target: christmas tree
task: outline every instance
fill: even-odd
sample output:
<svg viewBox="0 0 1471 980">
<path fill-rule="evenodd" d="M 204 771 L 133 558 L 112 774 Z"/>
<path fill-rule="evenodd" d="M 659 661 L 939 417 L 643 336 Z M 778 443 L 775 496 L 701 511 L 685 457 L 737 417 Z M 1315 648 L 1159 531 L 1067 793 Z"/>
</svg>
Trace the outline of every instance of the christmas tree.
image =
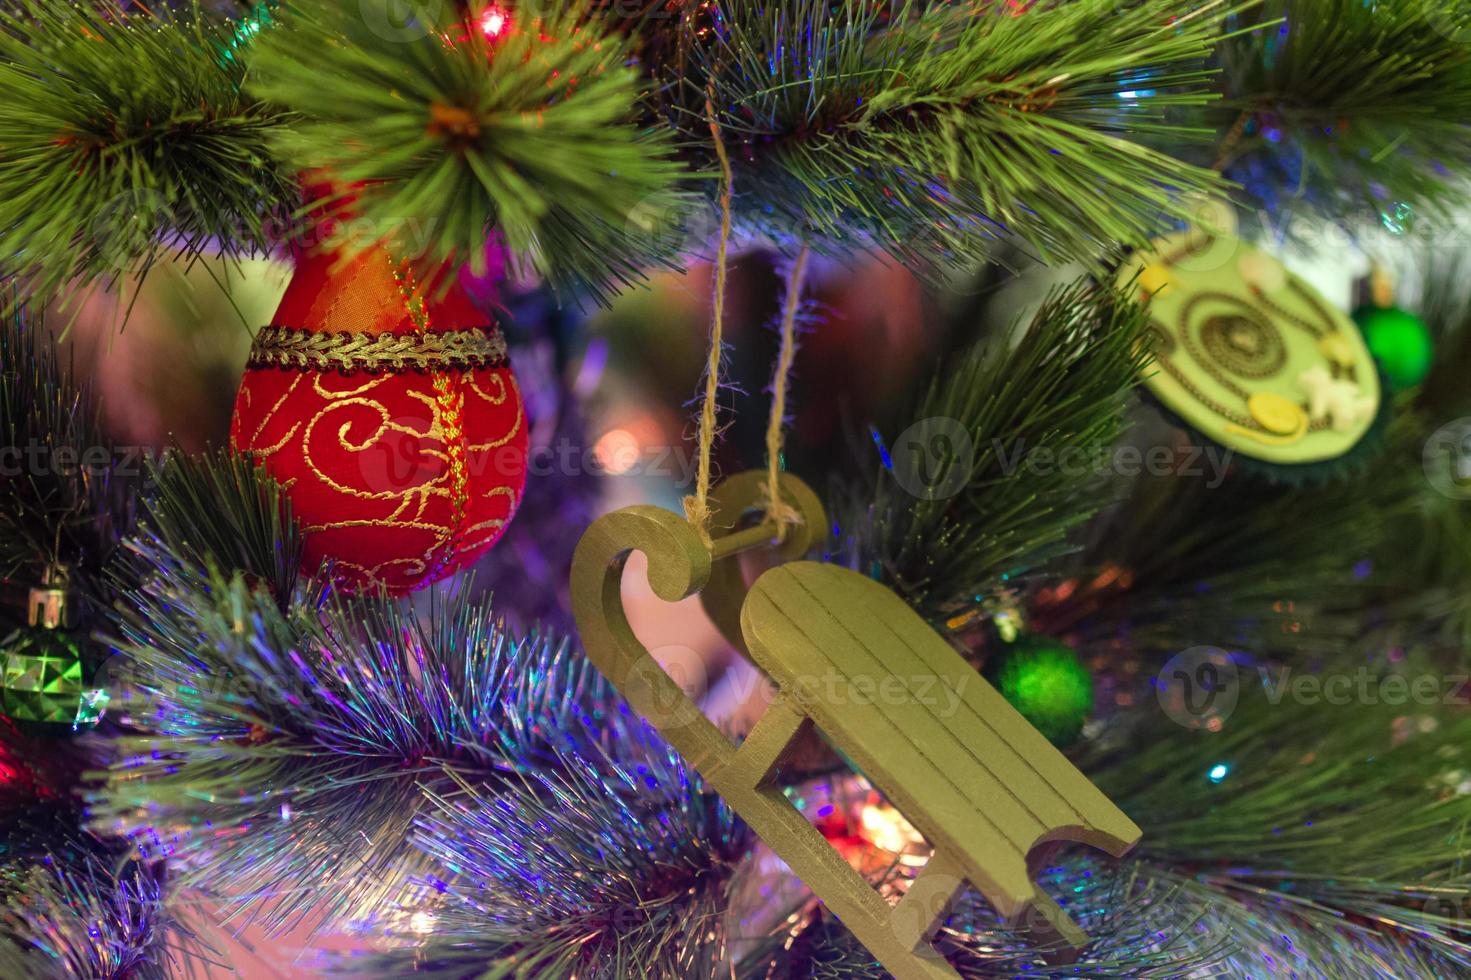
<svg viewBox="0 0 1471 980">
<path fill-rule="evenodd" d="M 130 977 L 248 974 L 247 945 L 300 944 L 290 975 L 603 978 L 1440 977 L 1471 971 L 1467 669 L 1471 645 L 1471 261 L 1454 232 L 1471 199 L 1471 10 L 1456 0 L 386 0 L 236 3 L 17 0 L 0 13 L 0 965 L 5 976 Z"/>
</svg>

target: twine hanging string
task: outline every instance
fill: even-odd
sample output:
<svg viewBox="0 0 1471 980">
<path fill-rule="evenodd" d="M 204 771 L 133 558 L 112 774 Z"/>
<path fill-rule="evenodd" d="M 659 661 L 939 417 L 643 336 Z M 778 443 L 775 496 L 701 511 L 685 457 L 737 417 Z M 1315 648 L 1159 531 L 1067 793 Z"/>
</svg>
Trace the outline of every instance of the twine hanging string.
<svg viewBox="0 0 1471 980">
<path fill-rule="evenodd" d="M 728 275 L 728 253 L 732 222 L 733 172 L 711 98 L 707 96 L 706 112 L 722 174 L 721 223 L 715 272 L 715 289 L 704 397 L 698 432 L 698 467 L 695 493 L 684 500 L 685 515 L 707 545 L 712 543 L 709 528 L 710 516 L 708 501 L 711 478 L 713 447 L 717 426 L 717 404 L 723 348 L 723 326 Z"/>
<path fill-rule="evenodd" d="M 706 368 L 705 388 L 698 428 L 698 463 L 695 493 L 684 498 L 685 515 L 707 545 L 711 544 L 709 498 L 714 440 L 718 429 L 718 396 L 723 350 L 723 333 L 728 281 L 728 258 L 733 208 L 733 172 L 711 97 L 706 99 L 706 112 L 722 174 L 721 223 L 715 270 L 715 282 L 709 354 Z M 776 524 L 778 541 L 785 538 L 789 525 L 799 520 L 796 511 L 783 501 L 780 491 L 784 425 L 791 372 L 795 360 L 797 324 L 803 286 L 810 257 L 810 248 L 804 244 L 788 271 L 781 324 L 780 348 L 772 382 L 773 401 L 765 439 L 768 464 L 766 495 L 766 520 Z"/>
<path fill-rule="evenodd" d="M 778 540 L 784 540 L 790 525 L 798 520 L 797 512 L 783 500 L 780 491 L 780 474 L 782 467 L 784 426 L 790 378 L 796 352 L 796 331 L 802 291 L 810 255 L 810 247 L 804 244 L 788 271 L 781 328 L 780 348 L 772 382 L 772 403 L 766 435 L 766 448 L 768 467 L 766 497 L 766 517 L 777 524 Z"/>
</svg>

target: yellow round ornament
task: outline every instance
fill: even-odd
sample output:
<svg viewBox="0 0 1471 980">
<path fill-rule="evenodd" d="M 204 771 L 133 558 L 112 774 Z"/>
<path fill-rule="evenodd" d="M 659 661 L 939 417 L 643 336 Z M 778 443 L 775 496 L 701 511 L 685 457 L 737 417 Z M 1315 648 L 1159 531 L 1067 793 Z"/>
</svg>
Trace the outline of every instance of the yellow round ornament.
<svg viewBox="0 0 1471 980">
<path fill-rule="evenodd" d="M 1137 253 L 1120 271 L 1119 282 L 1148 301 L 1151 318 L 1149 339 L 1154 357 L 1144 382 L 1151 393 L 1190 428 L 1246 458 L 1279 467 L 1307 466 L 1339 460 L 1356 447 L 1374 427 L 1383 397 L 1376 365 L 1354 321 L 1270 255 L 1239 239 L 1195 229 L 1157 240 L 1149 251 Z"/>
</svg>

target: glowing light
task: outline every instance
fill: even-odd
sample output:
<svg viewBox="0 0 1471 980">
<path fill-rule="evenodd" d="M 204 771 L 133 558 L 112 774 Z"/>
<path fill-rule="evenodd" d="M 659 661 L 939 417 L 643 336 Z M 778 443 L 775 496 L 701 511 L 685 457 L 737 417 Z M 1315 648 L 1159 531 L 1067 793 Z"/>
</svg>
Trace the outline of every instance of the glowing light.
<svg viewBox="0 0 1471 980">
<path fill-rule="evenodd" d="M 409 926 L 412 931 L 419 934 L 427 934 L 433 932 L 436 922 L 435 916 L 428 912 L 420 911 L 415 913 L 410 917 Z"/>
<path fill-rule="evenodd" d="M 629 430 L 620 428 L 608 431 L 596 441 L 593 451 L 597 462 L 604 471 L 612 475 L 623 475 L 629 473 L 637 464 L 642 451 L 638 438 Z"/>
<path fill-rule="evenodd" d="M 997 613 L 993 618 L 993 622 L 999 634 L 1004 642 L 1009 643 L 1015 642 L 1020 632 L 1020 615 L 1014 610 L 1005 610 Z"/>
<path fill-rule="evenodd" d="M 860 815 L 861 835 L 875 847 L 896 854 L 903 854 L 924 842 L 923 836 L 893 807 L 883 804 L 869 804 L 863 808 Z"/>
<path fill-rule="evenodd" d="M 1229 766 L 1223 763 L 1218 763 L 1209 770 L 1207 777 L 1213 784 L 1221 784 L 1229 774 L 1230 770 Z"/>
<path fill-rule="evenodd" d="M 505 12 L 496 7 L 491 7 L 484 12 L 480 21 L 480 27 L 485 36 L 492 39 L 500 37 L 505 31 L 509 23 L 509 17 Z"/>
</svg>

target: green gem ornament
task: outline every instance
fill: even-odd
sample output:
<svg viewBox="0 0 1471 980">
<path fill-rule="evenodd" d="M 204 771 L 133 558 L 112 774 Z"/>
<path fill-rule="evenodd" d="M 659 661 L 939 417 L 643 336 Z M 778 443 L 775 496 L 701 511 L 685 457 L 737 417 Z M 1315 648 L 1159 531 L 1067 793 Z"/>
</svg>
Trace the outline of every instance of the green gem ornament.
<svg viewBox="0 0 1471 980">
<path fill-rule="evenodd" d="M 105 690 L 92 689 L 85 683 L 80 645 L 67 631 L 25 626 L 16 630 L 0 642 L 0 666 L 4 667 L 0 681 L 0 712 L 22 726 L 37 726 L 46 732 L 76 731 L 96 725 L 105 708 L 108 696 Z"/>
<path fill-rule="evenodd" d="M 1427 324 L 1419 317 L 1400 308 L 1368 306 L 1355 311 L 1353 317 L 1363 333 L 1369 349 L 1393 387 L 1402 390 L 1420 385 L 1429 372 L 1433 359 L 1433 341 Z"/>
<path fill-rule="evenodd" d="M 1022 636 L 1014 644 L 1000 646 L 987 661 L 985 674 L 1011 705 L 1055 745 L 1064 746 L 1076 740 L 1094 709 L 1094 689 L 1092 676 L 1073 650 L 1058 642 L 1041 636 Z"/>
</svg>

